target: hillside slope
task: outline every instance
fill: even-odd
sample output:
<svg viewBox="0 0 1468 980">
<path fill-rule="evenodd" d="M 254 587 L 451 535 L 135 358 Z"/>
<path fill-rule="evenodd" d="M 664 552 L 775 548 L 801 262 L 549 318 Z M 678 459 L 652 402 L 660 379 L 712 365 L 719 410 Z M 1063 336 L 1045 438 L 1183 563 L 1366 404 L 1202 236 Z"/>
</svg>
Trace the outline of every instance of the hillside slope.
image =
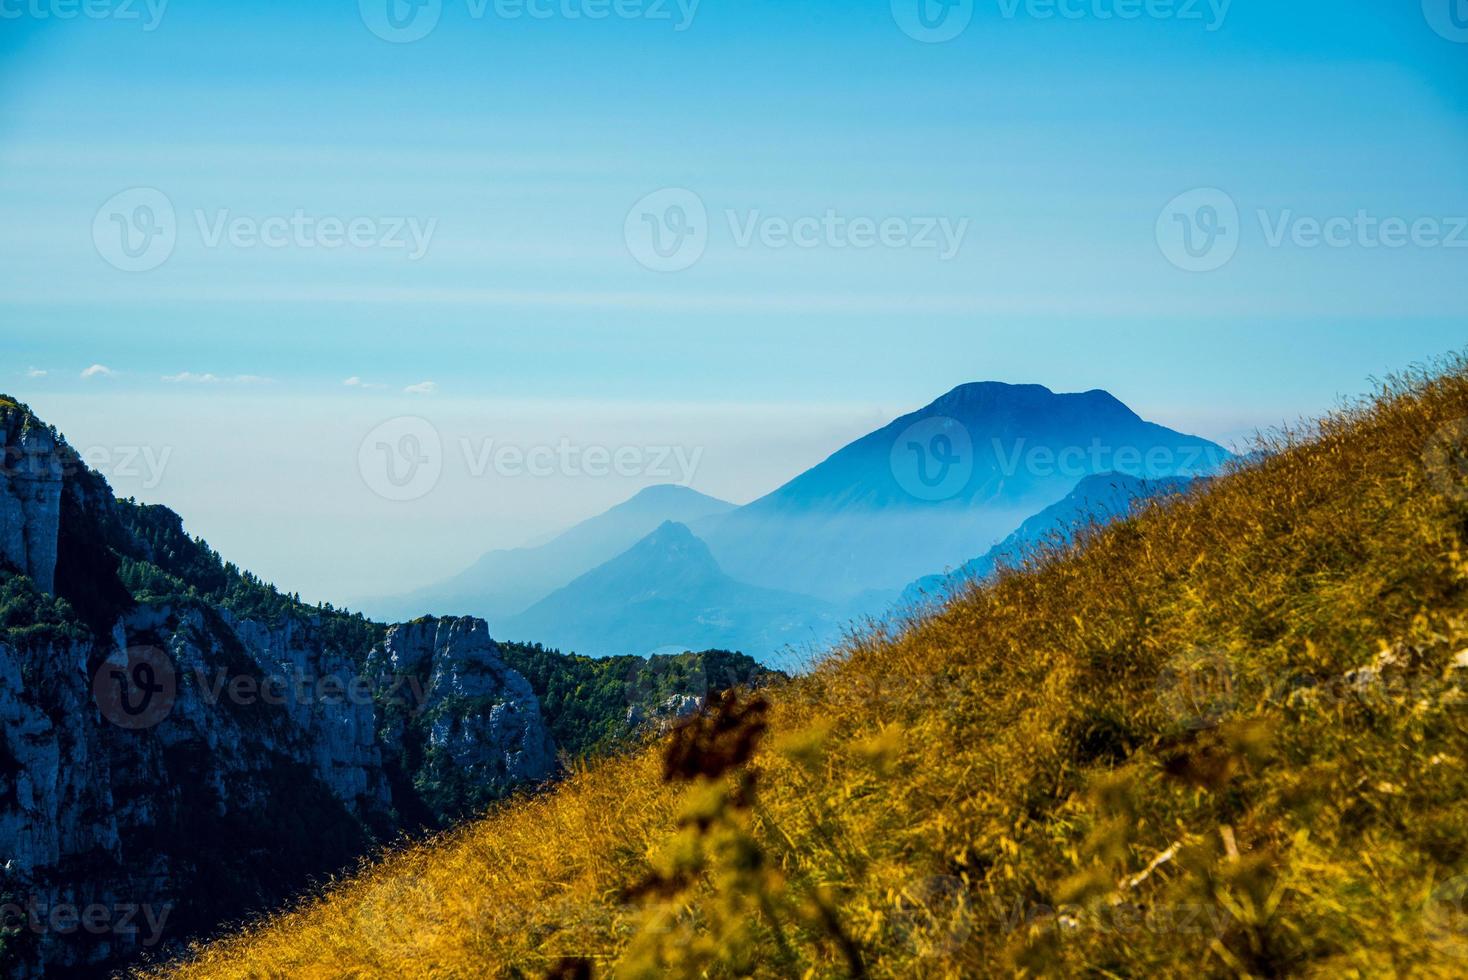
<svg viewBox="0 0 1468 980">
<path fill-rule="evenodd" d="M 966 584 L 980 581 L 993 574 L 1002 566 L 1010 567 L 1021 563 L 1026 556 L 1042 546 L 1065 543 L 1094 525 L 1104 525 L 1124 517 L 1153 499 L 1185 492 L 1192 482 L 1190 478 L 1178 477 L 1147 480 L 1119 473 L 1104 473 L 1085 477 L 1061 500 L 1028 519 L 1003 540 L 983 554 L 946 573 L 925 576 L 906 586 L 897 605 L 902 608 L 945 600 Z"/>
<path fill-rule="evenodd" d="M 315 901 L 208 949 L 176 972 L 181 977 L 284 975 L 659 975 L 1092 976 L 1462 975 L 1468 932 L 1462 901 L 1468 886 L 1468 726 L 1461 667 L 1468 664 L 1468 422 L 1468 365 L 1458 360 L 1444 377 L 1399 382 L 1378 401 L 1324 421 L 1312 438 L 1283 441 L 1268 460 L 1091 536 L 1084 547 L 966 593 L 933 617 L 834 653 L 820 669 L 771 693 L 767 714 L 757 702 L 723 710 L 637 755 L 610 760 L 428 845 L 399 851 Z"/>
</svg>

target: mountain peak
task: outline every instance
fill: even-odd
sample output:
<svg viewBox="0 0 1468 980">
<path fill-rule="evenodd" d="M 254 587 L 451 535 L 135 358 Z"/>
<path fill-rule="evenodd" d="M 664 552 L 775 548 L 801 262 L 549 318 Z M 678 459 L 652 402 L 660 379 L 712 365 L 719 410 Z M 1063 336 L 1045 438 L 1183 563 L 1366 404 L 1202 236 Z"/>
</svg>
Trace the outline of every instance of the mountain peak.
<svg viewBox="0 0 1468 980">
<path fill-rule="evenodd" d="M 671 520 L 666 520 L 633 547 L 628 553 L 635 551 L 664 551 L 670 549 L 692 549 L 701 556 L 706 554 L 711 562 L 713 557 L 708 552 L 707 546 L 683 523 Z"/>
<path fill-rule="evenodd" d="M 1056 392 L 1041 384 L 1015 384 L 997 381 L 977 381 L 957 385 L 918 413 L 923 415 L 944 414 L 969 417 L 997 412 L 1045 413 L 1047 409 L 1078 407 L 1088 412 L 1136 419 L 1136 414 L 1115 396 L 1103 389 L 1093 389 L 1083 392 Z"/>
<path fill-rule="evenodd" d="M 978 395 L 1002 395 L 1008 393 L 1033 393 L 1039 395 L 1054 395 L 1055 393 L 1047 386 L 1035 383 L 1013 383 L 994 380 L 963 382 L 940 397 L 940 401 L 957 397 L 961 398 Z"/>
<path fill-rule="evenodd" d="M 615 506 L 553 536 L 518 549 L 491 551 L 480 557 L 473 566 L 450 579 L 402 597 L 372 601 L 372 611 L 384 618 L 404 620 L 428 611 L 448 613 L 473 613 L 497 621 L 522 611 L 584 573 L 612 559 L 644 539 L 666 521 L 688 522 L 734 510 L 734 505 L 699 492 L 683 484 L 664 483 L 645 487 Z"/>
<path fill-rule="evenodd" d="M 1065 497 L 1085 475 L 1115 470 L 1149 478 L 1208 473 L 1228 456 L 1221 446 L 1144 420 L 1105 390 L 1058 393 L 1043 385 L 981 381 L 956 386 L 935 401 L 847 444 L 817 465 L 727 517 L 692 525 L 730 577 L 762 586 L 838 600 L 868 590 L 896 589 L 899 574 L 908 578 L 965 560 L 999 539 L 1027 517 Z"/>
<path fill-rule="evenodd" d="M 511 619 L 504 627 L 514 635 L 528 637 L 568 650 L 596 656 L 644 652 L 657 649 L 695 650 L 708 648 L 747 649 L 764 658 L 781 657 L 784 647 L 834 634 L 838 625 L 832 607 L 811 597 L 748 585 L 726 576 L 705 542 L 683 523 L 667 520 L 623 553 L 583 575 Z"/>
<path fill-rule="evenodd" d="M 1047 387 L 1039 384 L 1014 384 L 996 381 L 975 381 L 961 384 L 948 391 L 929 405 L 928 410 L 964 408 L 977 408 L 1008 404 L 1035 405 L 1055 397 L 1055 393 Z"/>
<path fill-rule="evenodd" d="M 644 487 L 618 506 L 634 508 L 641 507 L 665 507 L 671 504 L 706 503 L 716 507 L 729 506 L 723 501 L 700 492 L 684 484 L 662 483 Z"/>
</svg>

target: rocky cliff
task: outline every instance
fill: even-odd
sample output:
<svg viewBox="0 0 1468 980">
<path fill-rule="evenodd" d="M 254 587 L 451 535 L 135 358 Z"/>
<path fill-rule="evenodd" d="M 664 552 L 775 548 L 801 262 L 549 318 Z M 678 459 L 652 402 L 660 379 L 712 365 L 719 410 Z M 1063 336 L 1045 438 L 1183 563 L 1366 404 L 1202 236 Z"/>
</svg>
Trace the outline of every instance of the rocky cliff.
<svg viewBox="0 0 1468 980">
<path fill-rule="evenodd" d="M 0 969 L 17 976 L 83 974 L 140 955 L 161 955 L 168 943 L 281 902 L 314 879 L 347 867 L 379 841 L 402 831 L 438 826 L 520 786 L 550 777 L 556 757 L 538 701 L 524 678 L 506 666 L 481 619 L 426 619 L 388 629 L 331 608 L 304 606 L 220 559 L 165 509 L 118 501 L 59 436 L 14 401 L 0 400 L 5 465 L 0 472 Z"/>
<path fill-rule="evenodd" d="M 15 403 L 0 399 L 0 443 L 3 447 L 3 457 L 0 461 L 0 559 L 25 573 L 44 591 L 54 589 L 62 482 L 62 455 L 57 452 L 56 434 Z"/>
<path fill-rule="evenodd" d="M 389 628 L 384 642 L 369 655 L 368 670 L 382 688 L 395 684 L 400 696 L 388 700 L 382 742 L 397 772 L 412 773 L 413 793 L 441 819 L 459 817 L 529 781 L 542 780 L 555 766 L 555 750 L 537 699 L 527 680 L 504 663 L 498 645 L 490 638 L 485 621 L 474 618 L 428 618 Z"/>
</svg>

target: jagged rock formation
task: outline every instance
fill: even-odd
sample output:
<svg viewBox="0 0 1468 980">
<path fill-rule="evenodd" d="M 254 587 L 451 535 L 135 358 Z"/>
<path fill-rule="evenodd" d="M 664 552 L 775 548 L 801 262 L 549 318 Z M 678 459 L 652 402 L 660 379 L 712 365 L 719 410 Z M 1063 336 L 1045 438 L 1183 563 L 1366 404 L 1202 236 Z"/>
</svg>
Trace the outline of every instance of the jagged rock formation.
<svg viewBox="0 0 1468 980">
<path fill-rule="evenodd" d="M 380 678 L 391 678 L 405 696 L 393 700 L 382 733 L 385 750 L 396 753 L 401 765 L 416 769 L 415 792 L 443 815 L 456 816 L 500 796 L 518 784 L 545 779 L 555 768 L 555 750 L 530 683 L 504 663 L 483 619 L 465 618 L 422 619 L 389 628 L 385 641 L 368 658 L 368 671 Z"/>
<path fill-rule="evenodd" d="M 6 901 L 36 910 L 5 949 L 11 971 L 20 976 L 39 966 L 70 968 L 107 962 L 161 937 L 108 931 L 99 935 L 59 927 L 51 917 L 69 908 L 147 908 L 174 930 L 204 929 L 241 897 L 275 895 L 304 869 L 324 873 L 365 847 L 371 828 L 391 822 L 388 796 L 367 788 L 383 780 L 371 754 L 332 758 L 334 744 L 321 727 L 301 724 L 290 711 L 241 692 L 263 680 L 271 666 L 263 648 L 247 642 L 208 607 L 139 606 L 119 621 L 112 636 L 57 643 L 0 643 L 0 846 L 4 846 Z M 287 647 L 296 625 L 251 626 L 250 632 L 277 648 Z M 114 673 L 133 687 L 114 700 L 107 691 Z M 322 705 L 307 710 L 348 718 Z M 319 654 L 303 661 L 313 668 L 323 662 Z M 123 704 L 143 709 L 130 716 Z"/>
<path fill-rule="evenodd" d="M 57 451 L 57 435 L 16 403 L 0 399 L 0 444 L 5 448 L 0 463 L 0 558 L 25 573 L 45 592 L 54 589 L 62 482 L 62 457 Z"/>
<path fill-rule="evenodd" d="M 703 709 L 706 700 L 703 696 L 691 694 L 676 694 L 670 696 L 649 712 L 643 706 L 634 704 L 627 709 L 626 722 L 628 726 L 638 729 L 650 728 L 655 731 L 664 731 L 676 724 L 694 715 Z"/>
<path fill-rule="evenodd" d="M 115 500 L 101 477 L 87 469 L 60 437 L 15 402 L 0 400 L 5 468 L 0 474 L 0 903 L 0 972 L 19 977 L 92 970 L 148 952 L 158 956 L 169 938 L 197 934 L 283 901 L 316 877 L 346 868 L 376 842 L 404 830 L 434 827 L 555 770 L 555 753 L 538 701 L 526 680 L 503 663 L 482 619 L 424 620 L 388 629 L 329 608 L 305 607 L 222 561 L 165 509 Z"/>
</svg>

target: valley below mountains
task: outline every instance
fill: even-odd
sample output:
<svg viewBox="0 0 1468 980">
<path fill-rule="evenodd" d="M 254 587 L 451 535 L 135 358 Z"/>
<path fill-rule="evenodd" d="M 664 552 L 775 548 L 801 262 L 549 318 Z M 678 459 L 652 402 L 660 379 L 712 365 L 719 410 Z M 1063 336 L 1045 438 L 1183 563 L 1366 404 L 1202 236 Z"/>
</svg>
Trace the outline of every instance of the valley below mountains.
<svg viewBox="0 0 1468 980">
<path fill-rule="evenodd" d="M 440 585 L 366 604 L 368 614 L 301 602 L 219 556 L 168 508 L 119 499 L 55 431 L 19 402 L 0 398 L 0 428 L 6 465 L 0 476 L 0 840 L 8 846 L 0 893 L 28 924 L 61 910 L 130 907 L 150 914 L 155 927 L 128 932 L 16 928 L 5 935 L 0 954 L 12 976 L 91 971 L 161 955 L 223 924 L 275 907 L 395 839 L 451 828 L 508 797 L 556 782 L 582 758 L 620 750 L 698 710 L 718 691 L 777 684 L 869 619 L 905 616 L 925 591 L 951 590 L 1163 494 L 1216 471 L 1228 455 L 1217 445 L 1145 422 L 1103 391 L 1061 396 L 1039 386 L 967 385 L 849 445 L 764 497 L 741 507 L 677 486 L 655 486 L 535 547 L 495 551 Z"/>
<path fill-rule="evenodd" d="M 704 703 L 709 686 L 759 685 L 774 676 L 744 656 L 718 651 L 596 663 L 536 647 L 498 644 L 480 617 L 422 617 L 392 626 L 288 596 L 221 558 L 166 508 L 118 500 L 57 433 L 19 403 L 0 398 L 0 665 L 0 902 L 8 911 L 0 958 L 6 976 L 89 975 L 111 964 L 163 954 L 181 939 L 206 935 L 221 923 L 273 907 L 397 837 L 446 828 L 514 792 L 544 784 L 592 745 L 604 750 Z M 96 910 L 130 910 L 128 928 L 56 929 L 46 923 Z"/>
</svg>

